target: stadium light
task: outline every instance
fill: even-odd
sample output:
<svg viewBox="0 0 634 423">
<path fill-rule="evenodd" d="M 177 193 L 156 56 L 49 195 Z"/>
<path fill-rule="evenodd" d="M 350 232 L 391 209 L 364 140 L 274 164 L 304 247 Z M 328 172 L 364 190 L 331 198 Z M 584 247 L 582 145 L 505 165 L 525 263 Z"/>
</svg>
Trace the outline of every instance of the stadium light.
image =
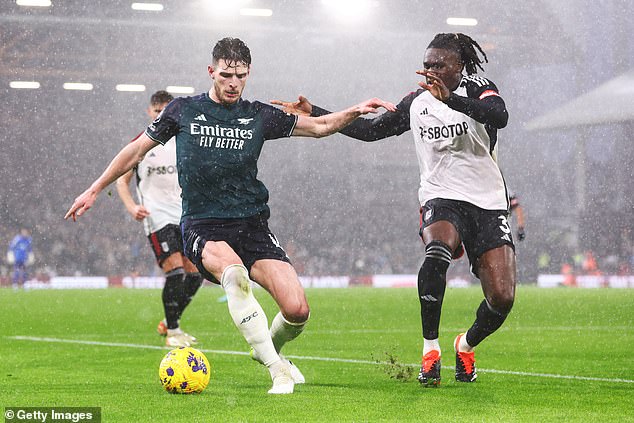
<svg viewBox="0 0 634 423">
<path fill-rule="evenodd" d="M 93 90 L 93 84 L 89 83 L 72 83 L 68 82 L 63 84 L 63 88 L 66 90 L 71 90 L 88 91 Z"/>
<path fill-rule="evenodd" d="M 52 5 L 51 0 L 16 0 L 16 4 L 19 6 L 32 7 L 49 7 Z"/>
<path fill-rule="evenodd" d="M 167 86 L 166 89 L 169 93 L 180 94 L 193 94 L 195 91 L 194 87 L 186 86 Z"/>
<path fill-rule="evenodd" d="M 463 18 L 449 17 L 446 21 L 447 25 L 458 26 L 476 26 L 478 23 L 477 19 L 473 18 Z"/>
<path fill-rule="evenodd" d="M 117 91 L 128 92 L 142 92 L 146 90 L 146 89 L 145 85 L 137 84 L 117 84 L 115 88 Z"/>
<path fill-rule="evenodd" d="M 247 16 L 269 17 L 272 16 L 273 12 L 271 9 L 267 9 L 261 8 L 263 9 L 255 8 L 244 8 L 240 9 L 240 15 Z"/>
<path fill-rule="evenodd" d="M 165 8 L 162 4 L 158 3 L 132 3 L 130 7 L 134 10 L 145 11 L 161 11 Z"/>
<path fill-rule="evenodd" d="M 40 87 L 40 83 L 36 81 L 11 81 L 9 84 L 10 87 L 16 89 L 39 89 Z"/>
<path fill-rule="evenodd" d="M 339 18 L 348 21 L 358 20 L 369 14 L 370 9 L 378 6 L 378 2 L 375 0 L 322 0 L 322 4 L 328 8 Z"/>
</svg>

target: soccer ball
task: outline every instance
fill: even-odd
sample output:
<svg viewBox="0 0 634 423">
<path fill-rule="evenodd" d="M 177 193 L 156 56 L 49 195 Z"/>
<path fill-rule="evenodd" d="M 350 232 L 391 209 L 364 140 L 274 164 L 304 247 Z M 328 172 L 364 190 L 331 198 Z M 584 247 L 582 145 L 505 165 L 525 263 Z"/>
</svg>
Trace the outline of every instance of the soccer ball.
<svg viewBox="0 0 634 423">
<path fill-rule="evenodd" d="M 191 347 L 179 347 L 167 353 L 162 360 L 159 367 L 159 375 L 160 381 L 164 389 L 171 393 L 180 393 L 185 394 L 202 392 L 209 383 L 211 366 L 204 354 L 198 350 Z"/>
</svg>

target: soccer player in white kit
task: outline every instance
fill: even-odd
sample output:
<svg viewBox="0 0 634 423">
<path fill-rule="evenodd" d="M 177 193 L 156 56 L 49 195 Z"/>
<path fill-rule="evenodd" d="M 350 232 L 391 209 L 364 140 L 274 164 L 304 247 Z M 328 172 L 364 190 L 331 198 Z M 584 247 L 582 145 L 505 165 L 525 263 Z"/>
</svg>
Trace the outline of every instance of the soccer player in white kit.
<svg viewBox="0 0 634 423">
<path fill-rule="evenodd" d="M 202 283 L 203 278 L 194 264 L 183 255 L 183 242 L 179 224 L 182 212 L 181 199 L 181 189 L 179 185 L 176 164 L 176 142 L 168 142 L 163 147 L 152 149 L 136 167 L 119 178 L 116 185 L 120 197 L 130 215 L 138 221 L 142 221 L 147 236 L 158 263 L 166 275 L 166 279 L 162 294 L 165 317 L 158 325 L 157 332 L 166 338 L 166 345 L 171 347 L 190 346 L 197 343 L 197 339 L 180 329 L 180 317 Z M 153 94 L 147 112 L 153 121 L 173 98 L 168 92 L 160 90 Z M 133 177 L 135 177 L 138 204 L 132 196 L 129 187 Z M 137 137 L 130 142 L 135 142 Z"/>
<path fill-rule="evenodd" d="M 421 174 L 419 191 L 420 211 L 420 235 L 425 245 L 425 257 L 418 276 L 418 284 L 423 336 L 423 356 L 418 381 L 425 386 L 438 386 L 440 382 L 441 352 L 439 341 L 439 324 L 446 283 L 446 273 L 451 260 L 467 252 L 473 273 L 480 279 L 485 298 L 478 307 L 475 321 L 469 329 L 454 339 L 456 358 L 455 379 L 461 382 L 474 382 L 477 376 L 473 348 L 502 325 L 513 305 L 516 281 L 516 268 L 514 246 L 508 221 L 509 201 L 506 185 L 497 162 L 497 130 L 507 126 L 508 112 L 495 84 L 486 78 L 475 75 L 487 57 L 476 41 L 463 33 L 436 34 L 426 50 L 422 70 L 417 73 L 426 77 L 419 84 L 422 88 L 404 97 L 394 112 L 387 112 L 373 119 L 358 119 L 339 132 L 364 141 L 374 141 L 412 130 Z M 301 95 L 297 102 L 272 101 L 291 113 L 318 116 L 329 112 L 311 104 Z"/>
</svg>

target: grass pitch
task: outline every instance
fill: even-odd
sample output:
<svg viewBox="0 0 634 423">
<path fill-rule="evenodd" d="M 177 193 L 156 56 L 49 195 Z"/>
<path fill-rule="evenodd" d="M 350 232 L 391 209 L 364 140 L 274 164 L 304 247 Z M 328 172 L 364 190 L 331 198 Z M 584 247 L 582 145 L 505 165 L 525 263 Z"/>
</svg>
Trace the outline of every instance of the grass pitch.
<svg viewBox="0 0 634 423">
<path fill-rule="evenodd" d="M 297 386 L 293 395 L 277 396 L 266 395 L 271 383 L 266 369 L 248 358 L 248 347 L 233 325 L 225 305 L 216 301 L 223 294 L 219 288 L 205 287 L 199 292 L 182 319 L 183 328 L 200 339 L 199 347 L 211 362 L 212 374 L 208 388 L 200 395 L 171 395 L 163 391 L 158 380 L 158 365 L 167 350 L 154 328 L 162 316 L 159 290 L 108 289 L 98 290 L 15 291 L 0 288 L 0 406 L 5 407 L 101 407 L 103 422 L 457 422 L 621 422 L 634 421 L 634 290 L 600 289 L 543 289 L 519 286 L 514 309 L 503 327 L 477 348 L 478 382 L 470 384 L 458 383 L 453 378 L 454 356 L 452 346 L 454 336 L 469 327 L 482 296 L 479 288 L 447 289 L 441 325 L 443 356 L 442 383 L 438 389 L 420 387 L 416 379 L 421 347 L 419 307 L 415 289 L 311 289 L 306 292 L 311 306 L 311 320 L 302 336 L 285 347 L 284 353 L 295 362 L 307 378 L 307 384 Z M 255 290 L 270 320 L 276 312 L 273 302 L 263 290 Z"/>
</svg>

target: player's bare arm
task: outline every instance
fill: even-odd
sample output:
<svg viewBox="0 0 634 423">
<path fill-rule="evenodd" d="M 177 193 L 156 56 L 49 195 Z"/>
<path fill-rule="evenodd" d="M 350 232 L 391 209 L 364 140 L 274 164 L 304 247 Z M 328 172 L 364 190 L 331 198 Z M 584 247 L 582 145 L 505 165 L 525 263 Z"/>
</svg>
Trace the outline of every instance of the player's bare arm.
<svg viewBox="0 0 634 423">
<path fill-rule="evenodd" d="M 292 134 L 294 136 L 324 137 L 337 132 L 358 117 L 370 113 L 377 113 L 379 108 L 384 108 L 389 111 L 395 111 L 396 107 L 391 103 L 377 98 L 373 98 L 344 110 L 319 117 L 311 117 L 300 115 L 296 126 Z"/>
<path fill-rule="evenodd" d="M 119 152 L 100 176 L 94 181 L 92 185 L 76 198 L 73 204 L 64 216 L 64 219 L 71 217 L 74 221 L 85 212 L 92 207 L 98 194 L 105 188 L 125 173 L 130 170 L 140 161 L 141 161 L 147 152 L 158 144 L 147 136 L 146 134 L 142 134 L 135 142 L 127 145 Z"/>
<path fill-rule="evenodd" d="M 150 212 L 141 204 L 136 204 L 129 187 L 135 171 L 130 170 L 117 179 L 116 186 L 119 196 L 129 214 L 137 221 L 141 221 L 146 217 L 150 215 Z"/>
</svg>

